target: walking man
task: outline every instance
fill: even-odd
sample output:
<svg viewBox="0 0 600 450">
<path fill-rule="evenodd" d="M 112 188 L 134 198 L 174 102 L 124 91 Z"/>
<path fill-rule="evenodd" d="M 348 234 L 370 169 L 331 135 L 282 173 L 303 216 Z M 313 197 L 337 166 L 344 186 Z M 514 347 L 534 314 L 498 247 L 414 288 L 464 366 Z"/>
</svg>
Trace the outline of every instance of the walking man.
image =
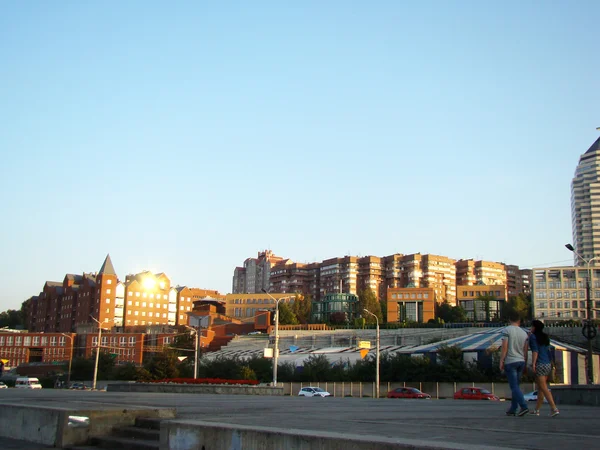
<svg viewBox="0 0 600 450">
<path fill-rule="evenodd" d="M 500 371 L 505 371 L 512 394 L 511 407 L 505 412 L 509 416 L 524 416 L 528 414 L 529 410 L 519 385 L 522 375 L 526 372 L 528 349 L 528 335 L 520 326 L 520 316 L 516 311 L 512 311 L 509 315 L 510 325 L 504 328 L 500 364 Z M 520 411 L 516 411 L 520 405 Z"/>
</svg>

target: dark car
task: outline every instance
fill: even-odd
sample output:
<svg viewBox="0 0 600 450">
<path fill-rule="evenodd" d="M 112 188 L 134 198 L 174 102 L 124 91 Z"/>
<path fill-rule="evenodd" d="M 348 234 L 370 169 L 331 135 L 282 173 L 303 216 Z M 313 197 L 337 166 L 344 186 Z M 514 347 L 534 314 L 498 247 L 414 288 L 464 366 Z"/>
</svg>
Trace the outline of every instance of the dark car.
<svg viewBox="0 0 600 450">
<path fill-rule="evenodd" d="M 426 393 L 421 392 L 420 390 L 412 387 L 401 387 L 403 388 L 398 388 L 388 392 L 387 394 L 387 398 L 408 398 L 427 399 L 431 399 L 431 395 Z"/>
<path fill-rule="evenodd" d="M 495 395 L 488 390 L 483 388 L 475 387 L 469 388 L 463 388 L 457 391 L 454 395 L 454 399 L 471 400 L 485 400 L 500 401 L 499 397 Z"/>
<path fill-rule="evenodd" d="M 84 384 L 79 382 L 73 382 L 69 388 L 69 389 L 76 390 L 89 390 L 90 388 Z"/>
</svg>

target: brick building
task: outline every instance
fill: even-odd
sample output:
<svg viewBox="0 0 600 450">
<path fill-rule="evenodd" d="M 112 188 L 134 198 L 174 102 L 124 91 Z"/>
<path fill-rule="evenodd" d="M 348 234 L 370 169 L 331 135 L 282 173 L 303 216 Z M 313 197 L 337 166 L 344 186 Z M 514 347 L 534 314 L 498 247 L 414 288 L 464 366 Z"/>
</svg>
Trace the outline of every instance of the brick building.
<svg viewBox="0 0 600 450">
<path fill-rule="evenodd" d="M 48 333 L 38 332 L 6 331 L 0 330 L 0 359 L 8 360 L 7 367 L 15 367 L 20 364 L 35 363 L 51 363 L 63 361 L 69 361 L 74 350 L 75 340 L 75 335 L 72 333 Z"/>
</svg>

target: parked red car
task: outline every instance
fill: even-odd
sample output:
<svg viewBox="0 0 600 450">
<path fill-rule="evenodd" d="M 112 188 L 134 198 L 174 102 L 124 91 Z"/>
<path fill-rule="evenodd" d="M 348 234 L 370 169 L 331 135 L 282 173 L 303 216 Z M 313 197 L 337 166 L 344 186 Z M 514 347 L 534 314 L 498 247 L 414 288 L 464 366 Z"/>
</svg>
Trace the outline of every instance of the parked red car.
<svg viewBox="0 0 600 450">
<path fill-rule="evenodd" d="M 472 387 L 470 388 L 463 388 L 458 391 L 454 394 L 454 399 L 473 400 L 485 400 L 500 401 L 499 397 L 493 394 L 486 389 L 481 388 L 477 387 Z"/>
<path fill-rule="evenodd" d="M 387 398 L 412 398 L 427 399 L 431 399 L 431 395 L 422 392 L 418 389 L 411 387 L 402 387 L 388 392 Z"/>
</svg>

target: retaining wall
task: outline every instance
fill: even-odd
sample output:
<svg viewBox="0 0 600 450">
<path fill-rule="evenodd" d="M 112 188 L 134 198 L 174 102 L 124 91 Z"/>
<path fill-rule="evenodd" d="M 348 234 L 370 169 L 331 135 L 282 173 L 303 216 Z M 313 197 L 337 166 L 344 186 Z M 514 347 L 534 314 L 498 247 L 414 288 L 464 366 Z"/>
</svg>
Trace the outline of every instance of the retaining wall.
<svg viewBox="0 0 600 450">
<path fill-rule="evenodd" d="M 279 396 L 283 395 L 283 387 L 260 386 L 230 385 L 211 385 L 189 384 L 165 383 L 112 383 L 107 386 L 107 392 L 141 392 L 164 393 L 182 393 L 205 394 L 244 395 Z"/>
<path fill-rule="evenodd" d="M 235 425 L 189 420 L 178 420 L 162 422 L 160 436 L 160 450 L 195 450 L 199 449 L 222 450 L 254 450 L 258 449 L 271 450 L 304 450 L 308 449 L 329 450 L 387 450 L 410 449 L 435 449 L 490 450 L 494 448 L 480 445 L 456 444 L 413 439 L 388 438 L 377 436 L 364 436 L 309 430 L 300 430 L 253 426 Z"/>
<path fill-rule="evenodd" d="M 134 425 L 136 417 L 175 418 L 175 409 L 153 408 L 137 409 L 108 408 L 100 410 L 76 410 L 67 408 L 17 405 L 4 403 L 0 408 L 0 437 L 22 440 L 60 448 L 77 445 L 86 444 L 89 439 L 109 434 L 114 426 Z"/>
</svg>

